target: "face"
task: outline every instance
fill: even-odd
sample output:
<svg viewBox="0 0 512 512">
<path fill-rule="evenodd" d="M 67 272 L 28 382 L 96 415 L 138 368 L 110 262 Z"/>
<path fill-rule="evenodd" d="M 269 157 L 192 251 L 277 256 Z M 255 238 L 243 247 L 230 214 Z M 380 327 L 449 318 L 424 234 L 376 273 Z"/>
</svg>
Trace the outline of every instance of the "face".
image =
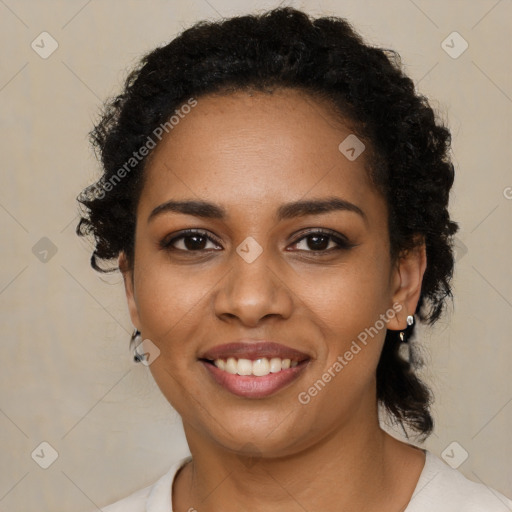
<svg viewBox="0 0 512 512">
<path fill-rule="evenodd" d="M 146 178 L 138 206 L 133 268 L 123 271 L 132 323 L 161 351 L 149 368 L 164 395 L 180 414 L 189 440 L 194 437 L 231 451 L 243 451 L 245 446 L 256 446 L 260 454 L 283 455 L 309 447 L 334 431 L 374 424 L 376 411 L 376 369 L 387 329 L 404 329 L 406 316 L 415 311 L 425 264 L 424 251 L 407 255 L 395 266 L 390 259 L 387 205 L 368 178 L 364 151 L 355 159 L 338 147 L 352 132 L 333 117 L 328 106 L 297 90 L 277 90 L 273 94 L 251 93 L 199 97 L 196 105 L 156 147 L 146 168 Z"/>
</svg>

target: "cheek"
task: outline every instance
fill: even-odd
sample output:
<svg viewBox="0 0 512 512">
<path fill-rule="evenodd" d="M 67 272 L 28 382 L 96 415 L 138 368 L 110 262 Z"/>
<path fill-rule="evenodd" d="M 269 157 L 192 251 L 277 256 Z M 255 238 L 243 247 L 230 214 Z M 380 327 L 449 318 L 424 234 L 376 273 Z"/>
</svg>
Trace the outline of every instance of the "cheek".
<svg viewBox="0 0 512 512">
<path fill-rule="evenodd" d="M 173 348 L 172 341 L 183 339 L 190 330 L 191 326 L 198 321 L 199 310 L 204 309 L 204 302 L 207 298 L 207 291 L 214 283 L 213 278 L 211 285 L 203 272 L 198 279 L 198 274 L 190 267 L 182 269 L 170 267 L 169 263 L 158 261 L 153 258 L 144 260 L 141 254 L 139 266 L 135 269 L 135 292 L 138 310 L 144 335 L 163 347 Z"/>
<path fill-rule="evenodd" d="M 354 257 L 351 262 L 334 268 L 328 269 L 314 275 L 314 279 L 303 278 L 300 288 L 300 298 L 323 331 L 326 338 L 330 340 L 329 347 L 340 352 L 363 332 L 375 325 L 380 316 L 388 309 L 389 291 L 387 284 L 389 278 L 384 271 L 386 262 L 369 257 L 361 252 L 360 256 Z M 385 329 L 380 321 L 377 327 L 385 335 Z"/>
<path fill-rule="evenodd" d="M 339 420 L 357 409 L 363 399 L 374 401 L 375 375 L 386 333 L 386 324 L 380 315 L 385 315 L 388 310 L 386 280 L 378 266 L 365 263 L 360 259 L 361 264 L 338 269 L 315 279 L 315 285 L 307 288 L 307 292 L 301 297 L 311 316 L 310 321 L 317 324 L 322 333 L 324 343 L 312 378 L 298 398 L 301 404 L 309 404 L 304 410 L 310 417 L 336 424 Z M 325 403 L 332 404 L 326 408 Z"/>
</svg>

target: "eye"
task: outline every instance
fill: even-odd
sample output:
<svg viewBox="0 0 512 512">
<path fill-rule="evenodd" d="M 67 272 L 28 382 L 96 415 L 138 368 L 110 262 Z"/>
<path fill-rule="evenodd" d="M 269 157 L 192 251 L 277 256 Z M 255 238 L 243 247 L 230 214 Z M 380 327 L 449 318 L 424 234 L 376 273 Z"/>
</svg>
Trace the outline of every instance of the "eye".
<svg viewBox="0 0 512 512">
<path fill-rule="evenodd" d="M 165 237 L 160 243 L 161 248 L 172 251 L 174 250 L 186 252 L 199 252 L 205 250 L 212 250 L 210 249 L 218 250 L 219 242 L 205 231 L 193 229 L 188 229 L 172 237 Z M 209 242 L 215 246 L 213 247 L 206 247 Z"/>
<path fill-rule="evenodd" d="M 220 250 L 220 242 L 214 237 L 205 231 L 197 229 L 188 229 L 172 236 L 168 236 L 160 242 L 160 248 L 170 251 L 179 251 L 187 253 L 199 253 L 203 251 Z M 349 249 L 357 245 L 351 243 L 341 234 L 327 230 L 317 229 L 308 232 L 291 245 L 296 246 L 300 251 L 316 253 L 330 253 L 334 251 L 345 249 Z"/>
<path fill-rule="evenodd" d="M 344 236 L 334 232 L 320 229 L 321 230 L 310 231 L 291 245 L 298 246 L 302 245 L 299 250 L 316 253 L 330 253 L 333 251 L 344 249 L 350 249 L 356 245 L 351 243 Z"/>
</svg>

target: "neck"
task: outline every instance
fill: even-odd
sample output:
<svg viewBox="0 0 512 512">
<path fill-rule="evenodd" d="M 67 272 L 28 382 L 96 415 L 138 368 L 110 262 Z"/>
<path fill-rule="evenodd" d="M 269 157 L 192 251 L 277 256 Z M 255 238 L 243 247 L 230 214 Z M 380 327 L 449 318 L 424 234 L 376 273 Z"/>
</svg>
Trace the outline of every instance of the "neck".
<svg viewBox="0 0 512 512">
<path fill-rule="evenodd" d="M 396 440 L 380 429 L 377 418 L 363 428 L 356 422 L 334 431 L 314 445 L 288 456 L 276 457 L 243 457 L 213 443 L 209 443 L 189 426 L 184 425 L 193 460 L 185 469 L 176 486 L 175 497 L 176 511 L 195 510 L 206 512 L 222 510 L 226 512 L 245 510 L 270 512 L 276 510 L 298 511 L 311 510 L 357 510 L 361 511 L 386 510 L 382 503 L 397 505 L 403 510 L 409 500 L 422 468 L 419 464 L 418 450 Z M 409 480 L 399 482 L 405 469 L 411 468 Z M 411 464 L 411 450 L 417 450 L 415 457 L 416 465 Z"/>
</svg>

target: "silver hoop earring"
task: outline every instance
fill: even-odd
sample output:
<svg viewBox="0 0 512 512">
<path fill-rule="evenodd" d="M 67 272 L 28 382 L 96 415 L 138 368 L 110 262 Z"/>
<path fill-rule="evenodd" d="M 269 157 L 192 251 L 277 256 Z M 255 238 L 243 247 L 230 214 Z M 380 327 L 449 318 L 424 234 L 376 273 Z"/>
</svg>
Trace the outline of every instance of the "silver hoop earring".
<svg viewBox="0 0 512 512">
<path fill-rule="evenodd" d="M 137 348 L 142 342 L 142 337 L 140 331 L 137 329 L 135 329 L 131 336 L 130 341 L 129 348 L 131 353 L 133 354 L 134 362 L 138 363 L 142 360 L 140 355 L 137 352 Z"/>
</svg>

